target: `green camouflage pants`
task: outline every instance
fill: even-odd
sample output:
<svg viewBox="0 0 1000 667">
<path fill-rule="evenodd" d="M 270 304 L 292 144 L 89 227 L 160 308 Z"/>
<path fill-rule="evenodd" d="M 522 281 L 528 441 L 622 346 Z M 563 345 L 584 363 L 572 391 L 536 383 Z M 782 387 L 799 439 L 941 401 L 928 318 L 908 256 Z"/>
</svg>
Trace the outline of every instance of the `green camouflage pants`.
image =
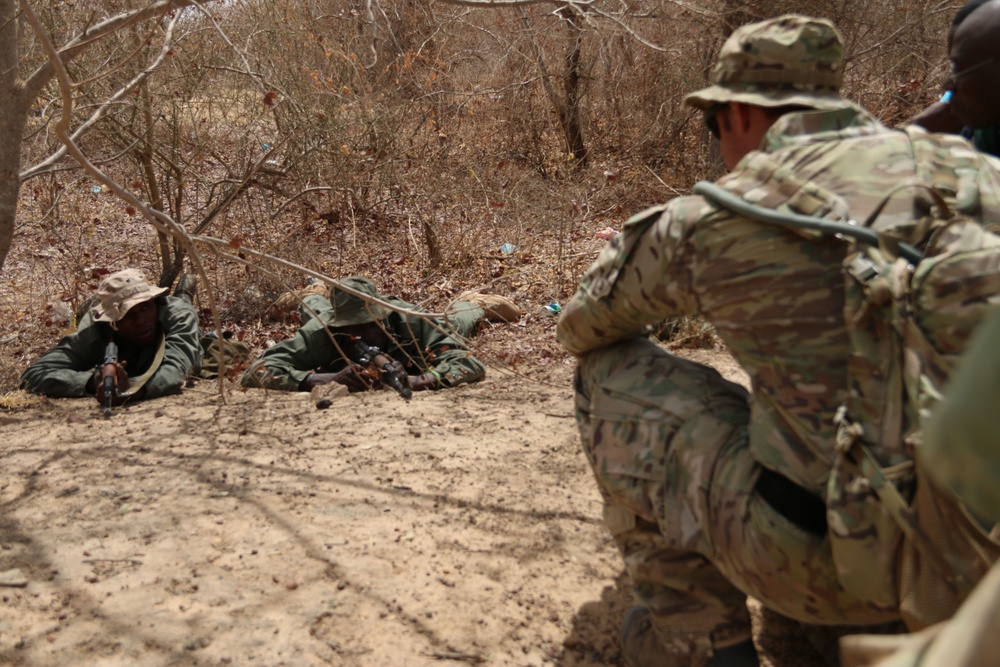
<svg viewBox="0 0 1000 667">
<path fill-rule="evenodd" d="M 594 351 L 580 360 L 576 376 L 576 416 L 584 448 L 605 501 L 605 521 L 621 549 L 637 600 L 650 608 L 654 627 L 668 649 L 680 655 L 700 656 L 750 637 L 750 622 L 745 605 L 747 593 L 780 613 L 808 624 L 866 624 L 893 620 L 894 613 L 876 609 L 846 593 L 839 584 L 827 540 L 804 531 L 769 506 L 753 491 L 761 470 L 749 453 L 747 427 L 750 414 L 747 392 L 707 367 L 675 357 L 646 339 L 634 339 Z"/>
</svg>

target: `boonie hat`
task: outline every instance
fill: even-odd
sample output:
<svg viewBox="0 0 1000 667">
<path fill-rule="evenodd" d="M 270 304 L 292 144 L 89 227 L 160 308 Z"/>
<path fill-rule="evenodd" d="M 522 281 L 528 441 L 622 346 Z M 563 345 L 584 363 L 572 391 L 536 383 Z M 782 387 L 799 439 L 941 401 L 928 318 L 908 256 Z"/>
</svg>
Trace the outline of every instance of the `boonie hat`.
<svg viewBox="0 0 1000 667">
<path fill-rule="evenodd" d="M 704 111 L 719 103 L 739 102 L 764 107 L 800 105 L 822 110 L 839 109 L 851 105 L 838 94 L 843 77 L 842 63 L 844 50 L 843 39 L 833 24 L 828 20 L 791 14 L 742 26 L 733 32 L 721 48 L 718 60 L 709 76 L 710 86 L 686 96 L 684 102 Z"/>
<path fill-rule="evenodd" d="M 341 327 L 369 323 L 388 316 L 391 310 L 379 304 L 371 302 L 340 289 L 335 284 L 331 289 L 331 297 L 333 308 L 333 314 L 327 322 L 328 327 Z M 352 276 L 338 281 L 340 285 L 353 289 L 374 298 L 382 298 L 371 279 L 359 276 Z"/>
<path fill-rule="evenodd" d="M 95 321 L 115 323 L 121 320 L 133 306 L 155 298 L 165 293 L 169 288 L 158 288 L 151 285 L 141 271 L 137 269 L 126 269 L 105 277 L 97 289 L 98 304 L 92 308 L 92 316 Z"/>
</svg>

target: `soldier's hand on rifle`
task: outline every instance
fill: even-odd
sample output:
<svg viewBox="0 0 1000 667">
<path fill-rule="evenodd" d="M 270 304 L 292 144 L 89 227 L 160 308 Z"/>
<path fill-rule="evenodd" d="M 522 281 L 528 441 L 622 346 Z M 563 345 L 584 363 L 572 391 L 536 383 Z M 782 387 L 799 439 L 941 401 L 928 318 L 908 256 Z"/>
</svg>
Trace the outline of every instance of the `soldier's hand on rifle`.
<svg viewBox="0 0 1000 667">
<path fill-rule="evenodd" d="M 350 392 L 366 391 L 372 388 L 372 380 L 365 375 L 365 367 L 359 364 L 351 364 L 342 370 L 335 373 L 312 373 L 305 378 L 300 385 L 300 389 L 304 391 L 310 391 L 313 387 L 334 382 L 348 387 Z"/>
<path fill-rule="evenodd" d="M 105 378 L 111 377 L 113 381 L 115 394 L 112 399 L 113 404 L 118 405 L 124 402 L 129 396 L 122 394 L 127 394 L 130 385 L 125 362 L 115 362 L 111 364 L 105 364 L 95 371 L 92 380 L 96 400 L 101 406 L 105 405 Z"/>
<path fill-rule="evenodd" d="M 437 377 L 430 373 L 426 373 L 418 376 L 408 376 L 408 381 L 410 388 L 414 391 L 420 391 L 433 389 L 438 383 Z"/>
</svg>

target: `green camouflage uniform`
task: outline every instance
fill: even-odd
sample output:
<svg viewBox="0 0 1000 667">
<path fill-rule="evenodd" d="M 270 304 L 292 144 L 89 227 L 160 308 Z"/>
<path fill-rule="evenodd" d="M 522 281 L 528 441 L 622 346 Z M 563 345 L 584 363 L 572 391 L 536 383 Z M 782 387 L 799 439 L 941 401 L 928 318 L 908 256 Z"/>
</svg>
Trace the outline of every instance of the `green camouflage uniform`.
<svg viewBox="0 0 1000 667">
<path fill-rule="evenodd" d="M 296 335 L 271 347 L 246 370 L 241 379 L 242 385 L 289 391 L 299 391 L 300 384 L 311 372 L 332 373 L 344 369 L 350 363 L 337 348 L 327 328 L 379 320 L 394 344 L 383 352 L 404 365 L 409 375 L 432 373 L 438 378 L 438 387 L 449 387 L 480 380 L 485 376 L 485 366 L 473 356 L 459 339 L 471 336 L 484 316 L 484 310 L 471 302 L 456 302 L 449 311 L 447 323 L 443 320 L 431 321 L 417 316 L 405 315 L 380 306 L 364 306 L 360 299 L 344 298 L 344 305 L 351 309 L 350 319 L 345 319 L 346 308 L 342 306 L 340 316 L 330 300 L 318 295 L 308 295 L 298 309 L 303 325 Z M 420 311 L 418 307 L 395 297 L 381 296 L 368 278 L 350 277 L 340 282 L 401 308 Z M 355 312 L 360 304 L 364 312 Z M 457 338 L 445 332 L 456 332 Z"/>
<path fill-rule="evenodd" d="M 638 599 L 650 608 L 654 629 L 671 654 L 700 656 L 747 638 L 751 630 L 744 602 L 747 593 L 781 613 L 804 622 L 823 624 L 875 624 L 897 618 L 896 607 L 844 590 L 826 536 L 799 527 L 765 501 L 756 487 L 763 468 L 779 474 L 812 497 L 823 500 L 834 455 L 834 414 L 845 398 L 849 347 L 843 319 L 845 243 L 837 239 L 760 224 L 717 209 L 699 197 L 682 197 L 633 217 L 592 266 L 560 319 L 557 336 L 565 347 L 580 358 L 576 378 L 576 414 L 584 448 L 606 502 L 605 520 L 620 546 Z M 919 135 L 924 162 L 916 162 L 910 136 L 887 128 L 836 94 L 842 43 L 830 23 L 798 17 L 783 17 L 737 30 L 724 46 L 710 88 L 689 96 L 688 102 L 703 109 L 728 100 L 761 106 L 808 105 L 818 111 L 784 114 L 769 130 L 760 151 L 751 153 L 719 184 L 748 201 L 774 209 L 844 221 L 865 219 L 893 186 L 908 181 L 933 181 L 943 174 L 965 185 L 952 205 L 980 220 L 1000 220 L 998 174 L 961 139 Z M 647 324 L 693 314 L 710 322 L 752 380 L 752 396 L 705 367 L 675 358 L 643 337 Z M 878 229 L 913 226 L 915 199 L 903 196 L 892 200 L 878 219 Z M 950 165 L 971 161 L 977 169 L 956 175 Z"/>
<path fill-rule="evenodd" d="M 107 323 L 94 321 L 89 311 L 81 320 L 76 331 L 64 337 L 55 348 L 47 352 L 25 370 L 20 379 L 21 386 L 29 391 L 55 397 L 81 397 L 86 395 L 86 386 L 97 366 L 103 362 L 105 347 L 114 333 Z M 148 399 L 180 392 L 189 374 L 199 367 L 202 361 L 202 348 L 199 342 L 199 325 L 197 313 L 190 302 L 181 298 L 165 296 L 158 299 L 158 320 L 165 337 L 165 352 L 160 366 L 144 385 L 145 391 L 144 397 Z M 150 368 L 156 354 L 157 346 L 135 346 L 119 342 L 119 359 L 126 362 L 130 377 L 140 376 Z"/>
</svg>

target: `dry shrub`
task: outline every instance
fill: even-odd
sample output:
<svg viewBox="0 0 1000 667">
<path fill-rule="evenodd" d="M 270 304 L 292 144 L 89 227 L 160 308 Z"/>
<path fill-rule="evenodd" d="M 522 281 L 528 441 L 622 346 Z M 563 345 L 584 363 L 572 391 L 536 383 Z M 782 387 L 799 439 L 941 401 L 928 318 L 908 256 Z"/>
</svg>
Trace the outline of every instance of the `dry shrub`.
<svg viewBox="0 0 1000 667">
<path fill-rule="evenodd" d="M 232 42 L 246 46 L 246 62 L 193 17 L 181 53 L 147 84 L 153 127 L 145 127 L 141 94 L 124 101 L 83 142 L 90 155 L 108 157 L 107 172 L 148 201 L 156 184 L 165 210 L 190 229 L 231 241 L 236 256 L 242 247 L 263 250 L 329 276 L 368 275 L 386 292 L 437 310 L 467 289 L 510 295 L 533 315 L 548 301 L 566 301 L 604 243 L 593 234 L 608 225 L 618 229 L 631 214 L 683 193 L 700 179 L 717 177 L 722 170 L 697 113 L 681 107 L 682 95 L 699 87 L 732 23 L 792 11 L 830 16 L 844 32 L 848 46 L 846 91 L 891 124 L 904 119 L 933 99 L 944 72 L 944 35 L 952 8 L 923 0 L 906 4 L 824 0 L 808 2 L 703 2 L 696 8 L 650 0 L 631 3 L 616 23 L 595 17 L 579 32 L 544 5 L 527 9 L 527 30 L 510 10 L 467 8 L 415 0 L 382 3 L 384 16 L 337 9 L 313 14 L 315 3 L 227 3 L 216 8 Z M 66 325 L 45 325 L 48 309 L 75 308 L 95 286 L 101 271 L 137 266 L 156 276 L 164 264 L 156 239 L 140 217 L 75 171 L 27 181 L 21 192 L 18 233 L 2 279 L 16 288 L 0 300 L 0 335 L 17 341 L 0 370 L 0 386 L 8 386 L 28 361 L 53 343 Z M 285 268 L 245 266 L 224 254 L 203 254 L 223 322 L 258 349 L 295 329 L 294 317 L 275 323 L 266 319 L 268 307 L 284 290 L 305 285 L 304 275 Z M 479 342 L 498 364 L 532 358 L 526 347 L 548 359 L 561 358 L 551 334 L 553 320 L 540 317 L 521 327 L 501 327 Z M 572 82 L 566 63 L 579 38 L 578 119 L 589 152 L 586 166 L 571 157 L 544 80 L 563 101 Z M 684 320 L 673 339 L 681 345 L 716 345 L 714 333 L 700 320 Z M 53 147 L 51 135 L 40 131 L 25 144 L 26 160 L 38 159 Z M 38 129 L 53 119 L 47 110 L 32 123 Z M 143 147 L 147 128 L 155 140 L 150 152 Z M 108 92 L 91 87 L 89 100 Z M 635 34 L 663 50 L 642 45 Z"/>
</svg>

